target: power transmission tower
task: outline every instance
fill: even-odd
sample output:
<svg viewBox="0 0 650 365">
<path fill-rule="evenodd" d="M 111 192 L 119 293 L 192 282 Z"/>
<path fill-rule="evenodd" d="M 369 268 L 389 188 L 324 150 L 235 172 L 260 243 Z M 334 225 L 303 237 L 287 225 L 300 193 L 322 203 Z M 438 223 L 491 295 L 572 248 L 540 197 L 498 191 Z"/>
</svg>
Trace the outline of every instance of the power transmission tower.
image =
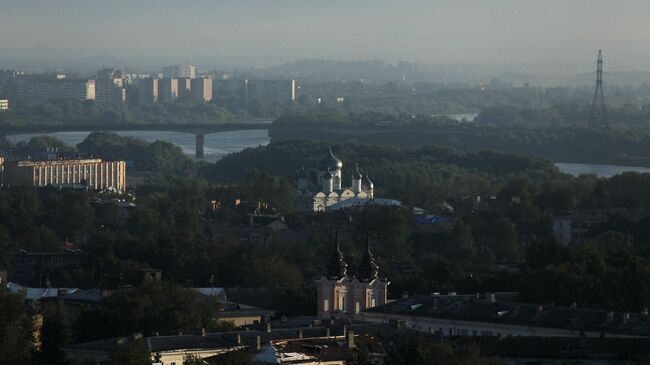
<svg viewBox="0 0 650 365">
<path fill-rule="evenodd" d="M 602 52 L 600 49 L 598 52 L 596 75 L 597 73 L 596 84 L 593 99 L 588 122 L 592 126 L 600 126 L 608 124 L 608 119 L 607 108 L 605 102 L 603 88 L 603 65 Z"/>
</svg>

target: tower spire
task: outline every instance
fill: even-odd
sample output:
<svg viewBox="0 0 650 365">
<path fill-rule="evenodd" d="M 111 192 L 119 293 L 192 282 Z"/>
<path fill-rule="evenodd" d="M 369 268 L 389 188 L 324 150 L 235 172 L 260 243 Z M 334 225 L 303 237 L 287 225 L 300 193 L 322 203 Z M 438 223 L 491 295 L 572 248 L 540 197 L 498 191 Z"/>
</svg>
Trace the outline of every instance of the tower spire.
<svg viewBox="0 0 650 365">
<path fill-rule="evenodd" d="M 588 122 L 590 126 L 600 126 L 608 124 L 608 119 L 607 108 L 605 103 L 603 87 L 603 65 L 602 50 L 598 50 L 596 77 L 596 84 Z"/>
<path fill-rule="evenodd" d="M 378 277 L 379 269 L 378 265 L 374 262 L 374 257 L 370 249 L 370 235 L 368 231 L 366 234 L 366 242 L 360 269 L 360 281 L 372 281 Z"/>
<path fill-rule="evenodd" d="M 342 252 L 340 249 L 340 245 L 339 236 L 338 230 L 336 230 L 334 244 L 334 249 L 327 265 L 327 278 L 337 280 L 346 276 L 347 272 L 347 265 L 344 260 Z"/>
</svg>

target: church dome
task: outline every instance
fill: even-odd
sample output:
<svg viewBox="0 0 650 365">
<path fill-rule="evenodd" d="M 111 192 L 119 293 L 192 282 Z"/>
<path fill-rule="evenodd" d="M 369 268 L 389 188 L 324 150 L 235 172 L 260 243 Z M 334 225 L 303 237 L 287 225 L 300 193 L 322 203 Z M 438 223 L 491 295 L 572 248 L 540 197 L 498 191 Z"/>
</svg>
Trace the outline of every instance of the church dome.
<svg viewBox="0 0 650 365">
<path fill-rule="evenodd" d="M 370 179 L 368 175 L 366 173 L 365 184 L 367 189 L 372 189 L 374 188 L 374 184 L 373 183 Z"/>
<path fill-rule="evenodd" d="M 361 180 L 363 176 L 360 172 L 357 165 L 353 174 L 352 178 L 355 180 Z"/>
<path fill-rule="evenodd" d="M 330 147 L 328 155 L 323 158 L 320 162 L 319 168 L 320 166 L 321 171 L 329 169 L 332 170 L 341 170 L 343 165 L 341 160 L 336 157 L 333 153 L 331 148 Z"/>
</svg>

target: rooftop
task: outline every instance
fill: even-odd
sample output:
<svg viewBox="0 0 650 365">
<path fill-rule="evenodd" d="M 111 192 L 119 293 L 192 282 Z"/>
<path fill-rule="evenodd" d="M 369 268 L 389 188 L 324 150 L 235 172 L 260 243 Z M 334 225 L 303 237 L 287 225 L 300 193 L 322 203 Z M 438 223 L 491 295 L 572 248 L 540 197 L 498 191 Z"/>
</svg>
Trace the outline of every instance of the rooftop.
<svg viewBox="0 0 650 365">
<path fill-rule="evenodd" d="M 616 313 L 593 309 L 581 309 L 570 307 L 494 301 L 473 296 L 436 296 L 415 295 L 408 298 L 366 310 L 366 313 L 403 315 L 478 322 L 484 322 L 583 331 L 588 331 L 643 336 L 650 336 L 650 315 L 642 313 Z"/>
</svg>

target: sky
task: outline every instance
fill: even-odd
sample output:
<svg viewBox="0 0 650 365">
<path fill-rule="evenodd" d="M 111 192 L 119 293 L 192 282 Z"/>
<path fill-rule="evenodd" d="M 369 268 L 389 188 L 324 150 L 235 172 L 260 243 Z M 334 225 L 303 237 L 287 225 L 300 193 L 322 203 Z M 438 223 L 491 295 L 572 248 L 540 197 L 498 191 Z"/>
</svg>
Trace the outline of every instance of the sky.
<svg viewBox="0 0 650 365">
<path fill-rule="evenodd" d="M 107 55 L 124 58 L 148 58 L 165 57 L 170 60 L 263 66 L 307 58 L 338 59 L 383 59 L 390 62 L 402 60 L 431 64 L 475 63 L 506 64 L 518 63 L 539 68 L 559 68 L 593 63 L 598 49 L 603 49 L 608 68 L 618 70 L 650 70 L 650 1 L 644 0 L 291 0 L 0 0 L 0 57 L 32 55 L 56 55 L 67 57 Z"/>
</svg>

